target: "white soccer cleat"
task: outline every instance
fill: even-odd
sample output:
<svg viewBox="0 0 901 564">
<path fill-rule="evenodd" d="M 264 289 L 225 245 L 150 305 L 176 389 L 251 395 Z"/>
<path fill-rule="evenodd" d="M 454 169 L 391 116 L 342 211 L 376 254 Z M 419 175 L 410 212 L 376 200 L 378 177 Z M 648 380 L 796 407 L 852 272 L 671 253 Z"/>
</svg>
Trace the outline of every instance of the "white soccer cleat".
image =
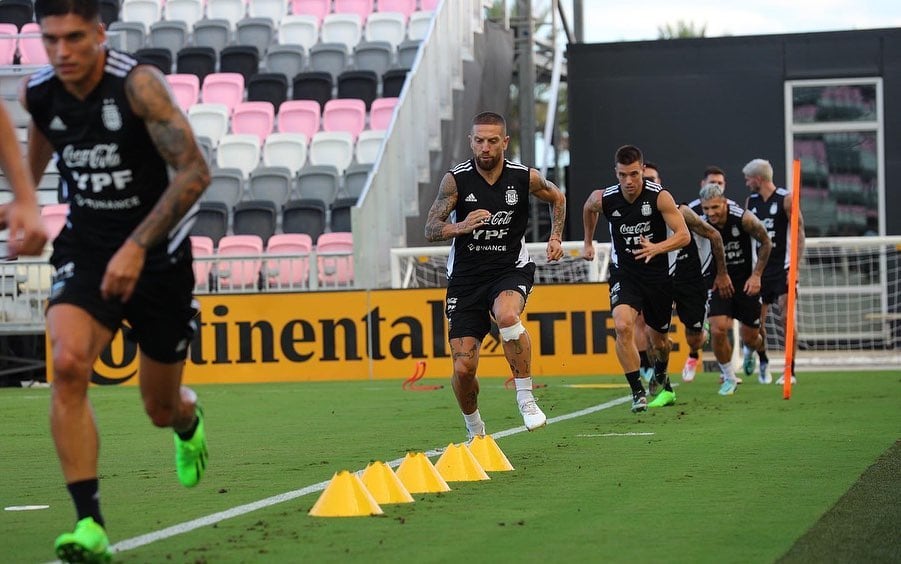
<svg viewBox="0 0 901 564">
<path fill-rule="evenodd" d="M 777 385 L 784 385 L 784 375 L 780 376 L 776 382 Z M 796 377 L 792 375 L 791 380 L 791 384 L 793 385 L 797 383 Z"/>
<path fill-rule="evenodd" d="M 692 382 L 695 378 L 697 367 L 699 363 L 699 359 L 688 357 L 683 368 L 682 374 L 682 378 L 683 382 Z"/>
<path fill-rule="evenodd" d="M 519 403 L 519 409 L 524 421 L 525 426 L 528 431 L 533 431 L 546 425 L 547 419 L 545 415 L 539 407 L 534 399 L 530 399 Z"/>
</svg>

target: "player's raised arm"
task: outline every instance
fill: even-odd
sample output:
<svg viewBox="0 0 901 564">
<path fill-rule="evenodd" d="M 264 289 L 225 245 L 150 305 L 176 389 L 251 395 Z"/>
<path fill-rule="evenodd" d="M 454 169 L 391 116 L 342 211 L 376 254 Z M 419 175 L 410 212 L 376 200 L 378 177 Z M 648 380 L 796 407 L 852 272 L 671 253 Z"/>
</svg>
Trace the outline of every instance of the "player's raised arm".
<svg viewBox="0 0 901 564">
<path fill-rule="evenodd" d="M 669 191 L 663 190 L 658 194 L 657 207 L 672 234 L 662 241 L 652 242 L 643 236 L 641 242 L 641 248 L 636 250 L 634 255 L 637 260 L 649 261 L 655 256 L 673 251 L 683 247 L 689 243 L 691 237 L 683 217 L 679 211 Z"/>
<path fill-rule="evenodd" d="M 439 184 L 438 193 L 428 213 L 425 228 L 425 236 L 428 241 L 436 242 L 451 239 L 457 236 L 470 233 L 476 228 L 490 220 L 491 214 L 488 210 L 481 209 L 470 212 L 464 220 L 456 223 L 447 221 L 455 207 L 457 202 L 457 187 L 455 179 L 451 173 L 446 173 Z"/>
<path fill-rule="evenodd" d="M 551 204 L 551 233 L 549 237 L 547 248 L 547 260 L 552 261 L 558 260 L 563 257 L 562 240 L 562 231 L 565 220 L 565 214 L 566 198 L 556 185 L 545 178 L 537 169 L 531 168 L 529 180 L 530 193 L 541 200 Z"/>
<path fill-rule="evenodd" d="M 703 220 L 689 207 L 685 205 L 678 205 L 688 228 L 691 232 L 707 239 L 710 243 L 716 271 L 713 288 L 724 298 L 729 298 L 734 294 L 734 288 L 726 268 L 724 245 L 720 233 L 707 222 Z"/>
<path fill-rule="evenodd" d="M 744 289 L 748 295 L 757 295 L 760 290 L 760 279 L 768 261 L 772 250 L 772 243 L 762 222 L 749 211 L 745 210 L 742 216 L 742 228 L 754 238 L 759 244 L 757 251 L 757 259 L 750 277 L 749 277 Z"/>
<path fill-rule="evenodd" d="M 595 190 L 589 194 L 583 207 L 583 225 L 584 233 L 582 258 L 589 261 L 594 259 L 595 252 L 593 243 L 594 235 L 600 213 L 603 211 L 602 204 L 603 190 Z"/>
</svg>

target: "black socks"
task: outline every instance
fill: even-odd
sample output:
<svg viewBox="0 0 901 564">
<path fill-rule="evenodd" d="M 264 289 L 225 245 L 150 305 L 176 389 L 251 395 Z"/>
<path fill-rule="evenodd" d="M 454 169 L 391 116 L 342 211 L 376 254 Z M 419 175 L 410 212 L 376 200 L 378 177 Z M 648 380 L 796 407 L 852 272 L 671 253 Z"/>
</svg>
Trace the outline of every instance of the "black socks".
<svg viewBox="0 0 901 564">
<path fill-rule="evenodd" d="M 90 516 L 96 522 L 104 527 L 104 521 L 101 515 L 99 505 L 99 483 L 97 478 L 69 483 L 67 487 L 76 507 L 77 517 L 79 521 Z"/>
</svg>

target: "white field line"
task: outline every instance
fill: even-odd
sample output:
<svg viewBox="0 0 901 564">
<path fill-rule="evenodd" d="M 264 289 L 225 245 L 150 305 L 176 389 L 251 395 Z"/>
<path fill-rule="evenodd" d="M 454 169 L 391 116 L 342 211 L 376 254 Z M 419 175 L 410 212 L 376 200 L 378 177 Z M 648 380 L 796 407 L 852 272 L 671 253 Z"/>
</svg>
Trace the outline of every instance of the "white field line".
<svg viewBox="0 0 901 564">
<path fill-rule="evenodd" d="M 248 513 L 314 493 L 323 491 L 328 485 L 331 480 L 326 480 L 300 489 L 280 494 L 247 504 L 237 506 L 227 510 L 219 512 L 142 535 L 121 541 L 110 547 L 113 552 L 122 552 L 133 549 L 182 534 L 229 519 L 244 515 Z M 632 396 L 625 396 L 581 410 L 548 419 L 548 424 L 556 423 L 602 411 L 630 401 Z M 526 431 L 525 426 L 520 426 L 492 434 L 493 438 L 498 439 Z M 434 456 L 443 452 L 443 448 L 430 450 L 424 454 L 428 457 Z M 399 458 L 386 463 L 392 467 L 397 467 L 404 459 Z"/>
</svg>

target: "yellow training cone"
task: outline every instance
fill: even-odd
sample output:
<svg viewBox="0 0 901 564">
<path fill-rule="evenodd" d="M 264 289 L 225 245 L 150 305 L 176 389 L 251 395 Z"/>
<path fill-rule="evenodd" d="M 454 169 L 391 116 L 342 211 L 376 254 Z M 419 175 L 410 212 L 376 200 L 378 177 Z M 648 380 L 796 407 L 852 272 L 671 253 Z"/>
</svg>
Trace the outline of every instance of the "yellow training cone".
<svg viewBox="0 0 901 564">
<path fill-rule="evenodd" d="M 410 493 L 430 493 L 444 492 L 452 490 L 447 483 L 424 453 L 407 453 L 396 472 L 397 476 Z"/>
<path fill-rule="evenodd" d="M 386 462 L 376 461 L 368 464 L 362 475 L 361 480 L 378 504 L 399 503 L 406 503 L 415 502 L 406 488 Z"/>
<path fill-rule="evenodd" d="M 450 444 L 435 464 L 437 470 L 445 480 L 450 482 L 457 481 L 472 481 L 489 480 L 490 478 L 468 448 L 463 444 L 458 445 Z"/>
<path fill-rule="evenodd" d="M 309 512 L 310 516 L 327 517 L 342 517 L 380 515 L 383 511 L 356 474 L 343 470 L 334 475 L 331 481 Z"/>
<path fill-rule="evenodd" d="M 494 440 L 489 434 L 482 436 L 476 436 L 470 443 L 468 448 L 484 470 L 488 472 L 497 471 L 512 471 L 514 469 L 510 462 Z"/>
</svg>

